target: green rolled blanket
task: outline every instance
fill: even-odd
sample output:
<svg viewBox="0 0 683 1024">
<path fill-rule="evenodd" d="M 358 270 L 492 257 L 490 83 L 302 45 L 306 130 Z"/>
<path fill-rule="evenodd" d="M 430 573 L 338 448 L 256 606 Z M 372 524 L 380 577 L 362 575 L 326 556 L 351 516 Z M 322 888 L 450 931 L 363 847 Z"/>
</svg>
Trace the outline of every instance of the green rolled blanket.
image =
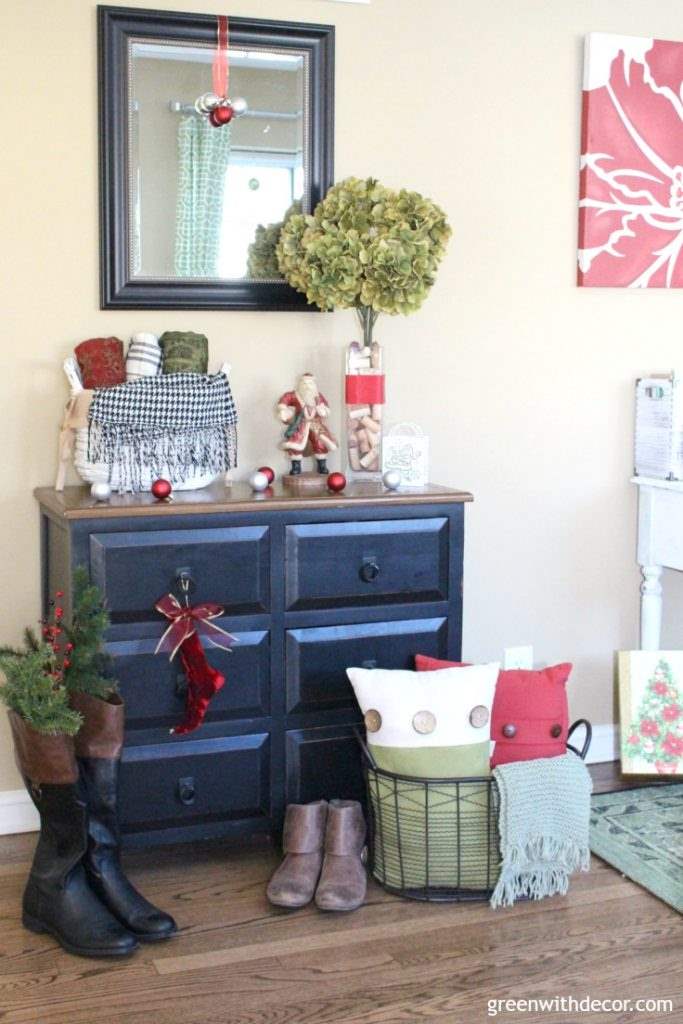
<svg viewBox="0 0 683 1024">
<path fill-rule="evenodd" d="M 159 340 L 159 344 L 162 351 L 162 373 L 167 374 L 186 372 L 205 374 L 208 372 L 208 340 L 206 336 L 192 332 L 171 331 L 163 334 Z"/>
</svg>

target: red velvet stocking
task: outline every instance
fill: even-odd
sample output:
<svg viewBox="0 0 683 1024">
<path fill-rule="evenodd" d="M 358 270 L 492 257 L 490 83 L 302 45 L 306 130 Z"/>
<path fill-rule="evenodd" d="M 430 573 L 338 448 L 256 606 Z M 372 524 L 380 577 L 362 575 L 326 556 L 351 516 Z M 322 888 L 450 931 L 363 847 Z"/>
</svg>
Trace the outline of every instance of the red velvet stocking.
<svg viewBox="0 0 683 1024">
<path fill-rule="evenodd" d="M 178 736 L 195 730 L 202 722 L 211 699 L 225 683 L 225 676 L 209 665 L 198 635 L 195 633 L 183 641 L 179 654 L 188 681 L 188 685 L 184 720 L 171 731 Z"/>
</svg>

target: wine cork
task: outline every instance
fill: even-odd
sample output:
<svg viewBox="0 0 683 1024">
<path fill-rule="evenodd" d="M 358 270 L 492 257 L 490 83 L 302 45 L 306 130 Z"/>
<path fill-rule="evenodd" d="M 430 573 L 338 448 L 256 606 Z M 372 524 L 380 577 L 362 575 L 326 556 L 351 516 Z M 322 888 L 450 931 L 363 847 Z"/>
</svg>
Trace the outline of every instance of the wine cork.
<svg viewBox="0 0 683 1024">
<path fill-rule="evenodd" d="M 379 465 L 379 458 L 377 450 L 372 450 L 364 454 L 360 459 L 360 463 L 363 468 L 369 471 L 377 469 Z"/>
<path fill-rule="evenodd" d="M 357 447 L 349 447 L 348 452 L 349 461 L 351 468 L 355 471 L 360 471 L 361 467 L 360 457 L 359 456 Z"/>
<path fill-rule="evenodd" d="M 373 341 L 370 352 L 370 361 L 372 369 L 379 369 L 381 362 L 381 352 L 379 344 Z"/>
<path fill-rule="evenodd" d="M 367 432 L 363 430 L 358 431 L 359 448 L 361 453 L 364 454 L 370 452 L 372 446 L 368 438 Z"/>
<path fill-rule="evenodd" d="M 368 431 L 374 433 L 379 433 L 381 428 L 379 423 L 375 419 L 370 416 L 366 416 L 361 419 L 362 424 L 366 429 Z"/>
<path fill-rule="evenodd" d="M 375 421 L 381 423 L 383 412 L 383 406 L 380 404 L 372 404 L 370 414 Z"/>
<path fill-rule="evenodd" d="M 348 409 L 348 415 L 350 419 L 362 419 L 363 416 L 369 415 L 371 410 L 369 405 L 365 405 L 361 406 L 356 406 Z"/>
</svg>

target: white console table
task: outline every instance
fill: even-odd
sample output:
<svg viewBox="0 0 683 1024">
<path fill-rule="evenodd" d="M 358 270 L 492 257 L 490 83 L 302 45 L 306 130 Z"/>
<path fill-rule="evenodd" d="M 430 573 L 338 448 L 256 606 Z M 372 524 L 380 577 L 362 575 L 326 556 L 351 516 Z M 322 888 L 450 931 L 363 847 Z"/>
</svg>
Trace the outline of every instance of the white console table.
<svg viewBox="0 0 683 1024">
<path fill-rule="evenodd" d="M 657 650 L 660 646 L 662 611 L 662 593 L 661 576 L 663 567 L 683 571 L 683 481 L 673 481 L 636 476 L 630 481 L 639 487 L 637 557 L 642 576 L 641 589 L 640 649 Z"/>
</svg>

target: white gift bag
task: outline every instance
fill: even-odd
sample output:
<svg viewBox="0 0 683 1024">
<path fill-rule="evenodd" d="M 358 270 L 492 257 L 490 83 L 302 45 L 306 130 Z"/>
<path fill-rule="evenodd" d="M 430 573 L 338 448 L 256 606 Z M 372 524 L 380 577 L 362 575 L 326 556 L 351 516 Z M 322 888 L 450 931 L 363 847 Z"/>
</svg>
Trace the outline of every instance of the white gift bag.
<svg viewBox="0 0 683 1024">
<path fill-rule="evenodd" d="M 382 473 L 396 469 L 401 475 L 401 487 L 423 487 L 429 482 L 429 438 L 416 423 L 400 423 L 393 427 L 384 437 L 382 455 Z"/>
</svg>

